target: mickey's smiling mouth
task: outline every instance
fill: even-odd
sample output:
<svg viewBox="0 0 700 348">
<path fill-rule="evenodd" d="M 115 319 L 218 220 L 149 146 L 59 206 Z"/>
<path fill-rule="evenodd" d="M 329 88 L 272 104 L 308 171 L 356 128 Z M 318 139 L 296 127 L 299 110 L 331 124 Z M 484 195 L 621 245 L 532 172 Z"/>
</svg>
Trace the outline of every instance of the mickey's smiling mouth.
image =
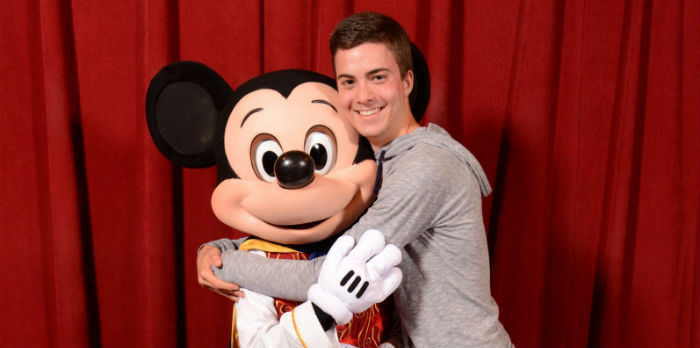
<svg viewBox="0 0 700 348">
<path fill-rule="evenodd" d="M 300 230 L 309 229 L 317 226 L 327 220 L 328 219 L 324 219 L 316 221 L 307 223 L 306 223 L 294 225 L 280 225 L 270 224 L 273 226 L 284 229 Z"/>
</svg>

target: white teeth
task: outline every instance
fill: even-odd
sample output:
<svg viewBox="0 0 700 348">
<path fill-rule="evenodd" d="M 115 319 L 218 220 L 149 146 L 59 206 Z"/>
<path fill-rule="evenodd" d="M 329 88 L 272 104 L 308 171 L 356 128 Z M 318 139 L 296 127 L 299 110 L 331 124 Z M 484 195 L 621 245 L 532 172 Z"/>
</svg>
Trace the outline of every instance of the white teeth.
<svg viewBox="0 0 700 348">
<path fill-rule="evenodd" d="M 379 112 L 380 108 L 372 108 L 374 109 L 366 110 L 359 110 L 357 111 L 360 115 L 365 116 L 369 116 L 375 113 Z"/>
</svg>

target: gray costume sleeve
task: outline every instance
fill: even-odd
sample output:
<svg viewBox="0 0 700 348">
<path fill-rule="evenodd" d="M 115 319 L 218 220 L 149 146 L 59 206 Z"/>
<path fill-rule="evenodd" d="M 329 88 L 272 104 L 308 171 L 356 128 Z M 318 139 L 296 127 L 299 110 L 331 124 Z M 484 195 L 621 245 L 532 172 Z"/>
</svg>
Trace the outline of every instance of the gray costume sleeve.
<svg viewBox="0 0 700 348">
<path fill-rule="evenodd" d="M 431 147 L 416 151 L 407 151 L 385 161 L 392 161 L 391 165 L 385 165 L 382 186 L 376 200 L 366 213 L 346 233 L 358 239 L 366 230 L 373 228 L 380 230 L 389 242 L 401 248 L 413 240 L 433 224 L 438 211 L 443 208 L 443 200 L 451 188 L 455 172 L 451 167 L 457 165 L 449 152 Z M 224 264 L 222 269 L 215 269 L 215 275 L 221 279 L 270 296 L 302 301 L 307 299 L 307 290 L 316 281 L 324 258 L 320 257 L 310 261 L 302 261 L 263 259 L 249 253 L 230 250 L 222 254 Z M 416 148 L 423 147 L 417 144 Z"/>
</svg>

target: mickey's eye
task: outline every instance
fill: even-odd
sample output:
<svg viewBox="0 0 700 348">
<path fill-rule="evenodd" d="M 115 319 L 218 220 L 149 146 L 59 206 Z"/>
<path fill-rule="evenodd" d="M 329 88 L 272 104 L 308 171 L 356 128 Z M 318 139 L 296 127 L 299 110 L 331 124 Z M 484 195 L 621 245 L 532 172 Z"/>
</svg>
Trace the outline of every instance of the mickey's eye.
<svg viewBox="0 0 700 348">
<path fill-rule="evenodd" d="M 334 166 L 337 154 L 335 136 L 327 127 L 318 125 L 311 128 L 308 133 L 305 143 L 305 150 L 314 160 L 316 173 L 323 175 L 329 172 Z"/>
<path fill-rule="evenodd" d="M 274 166 L 277 159 L 282 153 L 282 149 L 276 139 L 268 134 L 263 134 L 256 137 L 253 142 L 251 148 L 251 164 L 258 178 L 267 182 L 273 182 L 275 179 Z"/>
</svg>

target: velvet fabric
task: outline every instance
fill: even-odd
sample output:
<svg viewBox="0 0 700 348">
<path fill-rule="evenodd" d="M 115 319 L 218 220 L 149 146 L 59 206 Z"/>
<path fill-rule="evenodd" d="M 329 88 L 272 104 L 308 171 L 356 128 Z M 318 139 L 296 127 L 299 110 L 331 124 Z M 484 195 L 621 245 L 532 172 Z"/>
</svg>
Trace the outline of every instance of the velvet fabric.
<svg viewBox="0 0 700 348">
<path fill-rule="evenodd" d="M 76 1 L 45 0 L 39 1 L 2 1 L 0 13 L 0 255 L 1 346 L 227 346 L 231 314 L 231 302 L 197 285 L 196 250 L 202 242 L 226 236 L 237 237 L 243 234 L 226 228 L 212 213 L 209 200 L 216 181 L 215 168 L 200 170 L 176 168 L 157 151 L 149 136 L 144 112 L 147 83 L 161 67 L 178 60 L 197 60 L 211 66 L 234 87 L 263 72 L 297 67 L 333 74 L 327 40 L 334 25 L 346 15 L 363 10 L 381 11 L 397 19 L 424 53 L 431 70 L 431 100 L 421 124 L 438 123 L 478 157 L 495 191 L 483 201 L 492 263 L 492 292 L 501 309 L 501 321 L 517 346 L 700 346 L 700 4 L 696 1 L 671 0 L 583 1 L 431 1 L 425 0 L 267 1 Z"/>
</svg>

